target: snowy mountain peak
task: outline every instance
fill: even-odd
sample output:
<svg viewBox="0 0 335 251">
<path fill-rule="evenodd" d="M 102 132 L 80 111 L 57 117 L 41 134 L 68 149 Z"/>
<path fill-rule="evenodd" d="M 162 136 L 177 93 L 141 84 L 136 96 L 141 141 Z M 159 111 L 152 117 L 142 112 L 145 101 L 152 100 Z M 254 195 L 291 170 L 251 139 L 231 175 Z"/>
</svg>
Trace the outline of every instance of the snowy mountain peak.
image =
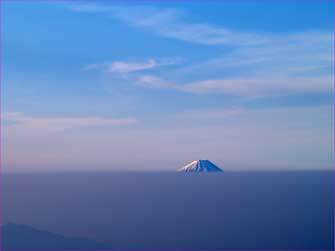
<svg viewBox="0 0 335 251">
<path fill-rule="evenodd" d="M 223 170 L 208 160 L 195 160 L 184 166 L 178 169 L 178 171 L 183 172 L 222 172 Z"/>
</svg>

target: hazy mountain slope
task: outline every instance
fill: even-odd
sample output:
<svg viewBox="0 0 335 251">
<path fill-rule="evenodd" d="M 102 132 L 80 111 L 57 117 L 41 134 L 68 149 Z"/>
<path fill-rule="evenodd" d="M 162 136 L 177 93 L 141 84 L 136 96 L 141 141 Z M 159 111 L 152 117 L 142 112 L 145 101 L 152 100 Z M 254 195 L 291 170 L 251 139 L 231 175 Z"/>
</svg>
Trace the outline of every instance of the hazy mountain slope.
<svg viewBox="0 0 335 251">
<path fill-rule="evenodd" d="M 85 250 L 92 249 L 108 249 L 107 245 L 99 243 L 93 240 L 82 238 L 72 238 L 63 236 L 63 235 L 52 233 L 48 231 L 39 230 L 29 226 L 10 223 L 2 226 L 2 248 L 5 250 L 61 250 L 69 249 L 67 250 L 81 249 Z"/>
</svg>

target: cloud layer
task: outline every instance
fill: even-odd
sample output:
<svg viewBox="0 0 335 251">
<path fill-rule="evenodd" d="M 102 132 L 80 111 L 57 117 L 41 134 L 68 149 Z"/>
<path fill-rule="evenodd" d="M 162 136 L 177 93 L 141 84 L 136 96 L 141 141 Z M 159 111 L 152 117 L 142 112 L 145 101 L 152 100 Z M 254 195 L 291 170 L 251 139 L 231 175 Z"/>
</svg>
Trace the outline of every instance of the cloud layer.
<svg viewBox="0 0 335 251">
<path fill-rule="evenodd" d="M 314 92 L 331 93 L 333 88 L 333 45 L 334 37 L 331 32 L 323 31 L 306 31 L 291 33 L 276 34 L 266 33 L 253 33 L 231 30 L 224 27 L 207 23 L 195 23 L 186 21 L 185 14 L 179 10 L 170 8 L 164 8 L 133 6 L 108 6 L 74 4 L 67 7 L 74 11 L 93 13 L 101 13 L 107 16 L 125 23 L 138 29 L 156 34 L 162 37 L 175 39 L 188 42 L 210 46 L 228 46 L 230 51 L 214 58 L 192 63 L 175 69 L 169 70 L 159 75 L 140 75 L 141 71 L 167 65 L 178 64 L 179 60 L 163 60 L 159 61 L 152 59 L 142 62 L 112 62 L 104 67 L 106 71 L 119 74 L 132 72 L 139 73 L 132 81 L 144 87 L 160 89 L 168 89 L 196 94 L 222 93 L 228 95 L 247 96 L 284 95 L 299 93 L 310 93 Z"/>
<path fill-rule="evenodd" d="M 146 61 L 138 62 L 115 61 L 111 62 L 101 63 L 90 64 L 83 67 L 83 70 L 101 70 L 105 72 L 112 73 L 125 74 L 133 72 L 137 72 L 156 68 L 164 66 L 178 65 L 182 62 L 182 58 L 166 58 L 164 59 L 150 59 Z"/>
<path fill-rule="evenodd" d="M 147 76 L 142 76 L 138 79 L 138 83 L 142 86 L 150 88 L 165 89 L 171 89 L 184 92 L 196 94 L 209 94 L 213 93 L 216 94 L 220 93 L 229 95 L 254 97 L 283 95 L 299 93 L 318 93 L 329 92 L 332 88 L 332 77 L 313 77 L 309 78 L 305 77 L 277 77 L 275 76 L 266 78 L 254 77 L 249 78 L 245 77 L 237 78 L 211 79 L 203 81 L 194 82 L 183 84 L 179 84 L 168 82 L 154 76 Z"/>
<path fill-rule="evenodd" d="M 27 162 L 36 169 L 42 170 L 49 166 L 69 167 L 73 170 L 119 169 L 128 170 L 136 168 L 144 170 L 173 170 L 191 159 L 208 158 L 225 167 L 226 170 L 273 170 L 294 169 L 298 170 L 332 168 L 333 158 L 333 134 L 332 115 L 334 111 L 331 106 L 321 106 L 319 107 L 282 108 L 256 110 L 224 109 L 188 111 L 179 114 L 174 118 L 169 117 L 161 124 L 157 121 L 152 128 L 133 128 L 125 127 L 96 130 L 87 134 L 87 130 L 65 131 L 60 134 L 49 134 L 44 130 L 35 130 L 15 132 L 11 134 L 7 133 L 4 139 L 5 149 L 5 167 L 9 170 L 14 167 L 23 170 L 27 168 Z M 210 122 L 216 120 L 215 124 Z"/>
<path fill-rule="evenodd" d="M 122 118 L 100 117 L 93 116 L 81 117 L 37 117 L 27 116 L 20 113 L 6 113 L 3 119 L 9 123 L 7 127 L 14 129 L 28 129 L 52 131 L 62 131 L 68 129 L 87 127 L 115 126 L 126 125 L 130 125 L 136 123 L 137 121 L 134 117 Z"/>
<path fill-rule="evenodd" d="M 110 7 L 98 5 L 72 4 L 67 6 L 70 10 L 78 12 L 97 13 L 101 13 L 112 16 L 114 18 L 127 23 L 135 27 L 169 38 L 177 39 L 189 42 L 210 45 L 227 45 L 231 44 L 246 45 L 260 45 L 269 40 L 265 37 L 259 36 L 256 34 L 243 32 L 243 33 L 235 32 L 223 27 L 202 23 L 192 23 L 184 21 L 183 13 L 175 9 L 149 7 L 135 6 L 130 7 L 118 6 Z"/>
</svg>

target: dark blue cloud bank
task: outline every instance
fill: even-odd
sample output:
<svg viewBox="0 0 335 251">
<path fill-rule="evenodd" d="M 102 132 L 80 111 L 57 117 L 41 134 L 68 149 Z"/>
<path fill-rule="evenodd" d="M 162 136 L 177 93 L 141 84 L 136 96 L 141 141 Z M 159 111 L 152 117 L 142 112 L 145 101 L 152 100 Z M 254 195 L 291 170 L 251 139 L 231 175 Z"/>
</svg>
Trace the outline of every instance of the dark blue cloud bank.
<svg viewBox="0 0 335 251">
<path fill-rule="evenodd" d="M 3 223 L 14 222 L 27 225 L 5 225 L 3 233 L 5 249 L 165 249 L 258 249 L 281 250 L 331 250 L 333 246 L 334 208 L 333 173 L 329 171 L 290 172 L 237 172 L 190 174 L 186 173 L 142 172 L 70 173 L 8 174 L 3 177 Z"/>
</svg>

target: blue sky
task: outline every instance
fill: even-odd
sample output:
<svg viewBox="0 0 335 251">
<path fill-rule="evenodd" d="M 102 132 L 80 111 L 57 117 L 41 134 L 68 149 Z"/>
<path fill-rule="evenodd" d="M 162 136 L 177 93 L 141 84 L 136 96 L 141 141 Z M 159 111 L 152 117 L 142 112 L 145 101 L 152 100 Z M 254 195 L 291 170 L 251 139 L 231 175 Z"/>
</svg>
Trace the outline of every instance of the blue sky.
<svg viewBox="0 0 335 251">
<path fill-rule="evenodd" d="M 74 2 L 40 3 L 6 2 L 2 4 L 2 90 L 4 138 L 4 167 L 9 171 L 46 170 L 173 170 L 194 159 L 208 158 L 228 170 L 292 170 L 333 168 L 333 33 L 334 7 L 332 1 L 267 1 L 250 2 L 244 1 L 182 2 L 95 2 Z"/>
</svg>

